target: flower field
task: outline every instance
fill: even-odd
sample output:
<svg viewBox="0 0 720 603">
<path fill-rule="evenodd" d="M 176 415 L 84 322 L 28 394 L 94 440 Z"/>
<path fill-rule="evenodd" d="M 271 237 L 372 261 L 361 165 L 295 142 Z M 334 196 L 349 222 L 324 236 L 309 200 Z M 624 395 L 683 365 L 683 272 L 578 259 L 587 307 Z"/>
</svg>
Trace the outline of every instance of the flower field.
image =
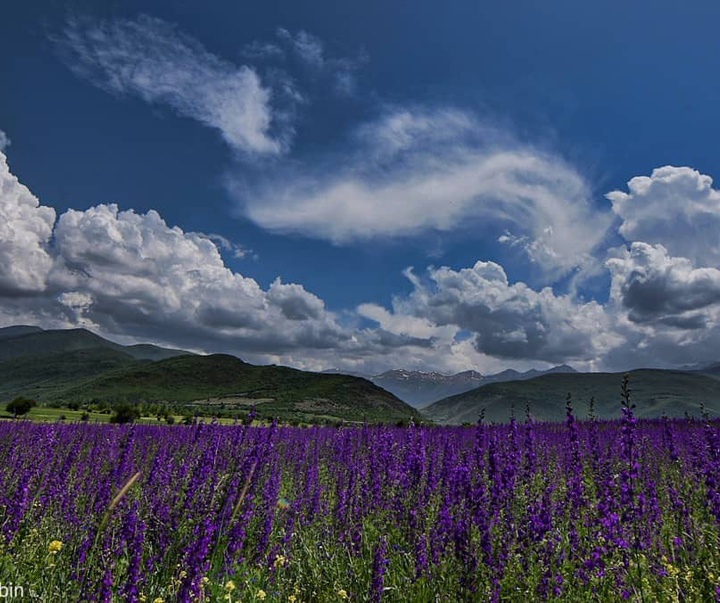
<svg viewBox="0 0 720 603">
<path fill-rule="evenodd" d="M 51 424 L 11 421 L 0 423 L 0 584 L 22 586 L 27 601 L 165 601 L 307 601 L 715 601 L 720 579 L 720 430 L 707 420 L 636 420 L 628 403 L 622 421 L 575 421 L 570 404 L 565 424 L 517 423 L 458 428 L 414 427 L 291 428 L 211 425 L 176 426 Z"/>
</svg>

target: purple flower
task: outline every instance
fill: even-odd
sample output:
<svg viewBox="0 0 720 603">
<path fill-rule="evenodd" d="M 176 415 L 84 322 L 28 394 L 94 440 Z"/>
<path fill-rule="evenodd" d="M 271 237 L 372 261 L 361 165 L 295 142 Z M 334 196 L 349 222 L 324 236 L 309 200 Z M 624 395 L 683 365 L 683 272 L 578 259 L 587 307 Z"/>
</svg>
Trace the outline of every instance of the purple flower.
<svg viewBox="0 0 720 603">
<path fill-rule="evenodd" d="M 386 536 L 382 536 L 374 551 L 370 594 L 370 600 L 374 603 L 381 603 L 384 588 L 384 578 L 389 562 L 387 555 L 387 540 Z"/>
</svg>

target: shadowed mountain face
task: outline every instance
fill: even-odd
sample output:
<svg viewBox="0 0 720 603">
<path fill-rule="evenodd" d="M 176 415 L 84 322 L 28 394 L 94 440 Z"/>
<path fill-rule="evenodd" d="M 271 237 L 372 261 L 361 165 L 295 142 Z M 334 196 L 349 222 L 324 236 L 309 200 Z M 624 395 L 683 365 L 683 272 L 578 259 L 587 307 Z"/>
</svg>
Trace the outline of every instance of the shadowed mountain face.
<svg viewBox="0 0 720 603">
<path fill-rule="evenodd" d="M 42 332 L 44 331 L 40 327 L 19 325 L 15 326 L 0 328 L 0 341 L 17 337 L 24 335 Z"/>
<path fill-rule="evenodd" d="M 594 397 L 595 414 L 600 418 L 617 418 L 621 417 L 620 388 L 624 373 L 557 373 L 543 375 L 526 380 L 486 384 L 476 389 L 440 400 L 423 409 L 423 414 L 428 418 L 439 423 L 448 424 L 475 423 L 483 411 L 487 421 L 503 422 L 508 420 L 513 412 L 518 419 L 522 419 L 528 404 L 532 418 L 538 420 L 563 421 L 565 416 L 565 402 L 568 392 L 572 397 L 575 414 L 580 418 L 588 418 L 590 399 Z M 642 369 L 629 372 L 632 403 L 636 404 L 635 413 L 637 417 L 681 417 L 687 414 L 700 417 L 704 408 L 711 416 L 720 416 L 720 380 L 701 373 L 653 369 Z"/>
<path fill-rule="evenodd" d="M 110 342 L 84 329 L 45 331 L 32 327 L 0 329 L 0 401 L 23 395 L 48 403 L 87 402 L 97 400 L 113 403 L 126 402 L 158 402 L 193 406 L 214 404 L 240 409 L 258 406 L 264 416 L 277 415 L 305 420 L 316 418 L 380 422 L 391 422 L 421 418 L 416 411 L 390 393 L 360 377 L 317 374 L 279 366 L 255 366 L 229 355 L 196 355 L 146 344 L 124 346 Z"/>
<path fill-rule="evenodd" d="M 85 329 L 53 330 L 43 330 L 38 327 L 26 326 L 0 327 L 0 360 L 4 360 L 23 357 L 95 349 L 111 350 L 117 352 L 126 354 L 132 358 L 139 360 L 155 360 L 189 354 L 188 351 L 169 349 L 149 344 L 125 346 L 111 342 Z"/>
</svg>

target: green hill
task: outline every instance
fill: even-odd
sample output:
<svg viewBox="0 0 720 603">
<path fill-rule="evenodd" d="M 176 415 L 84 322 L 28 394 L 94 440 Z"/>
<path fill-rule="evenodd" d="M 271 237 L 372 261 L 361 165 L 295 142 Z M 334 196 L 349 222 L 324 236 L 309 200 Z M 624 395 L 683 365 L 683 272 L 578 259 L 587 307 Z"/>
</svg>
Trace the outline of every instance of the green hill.
<svg viewBox="0 0 720 603">
<path fill-rule="evenodd" d="M 594 395 L 596 415 L 602 418 L 617 418 L 621 416 L 620 387 L 624 373 L 576 373 L 572 374 L 549 374 L 527 380 L 488 384 L 464 393 L 440 400 L 421 410 L 424 416 L 439 423 L 458 424 L 477 421 L 480 412 L 484 407 L 486 421 L 508 421 L 513 405 L 516 418 L 523 418 L 526 401 L 533 417 L 538 420 L 562 421 L 565 416 L 565 399 L 569 392 L 572 396 L 575 413 L 579 418 L 588 417 L 588 402 Z M 720 381 L 703 374 L 669 370 L 642 369 L 630 372 L 631 401 L 636 405 L 635 414 L 639 417 L 658 417 L 664 414 L 671 417 L 682 417 L 686 413 L 700 417 L 702 404 L 711 416 L 720 416 Z"/>
<path fill-rule="evenodd" d="M 421 418 L 417 412 L 391 394 L 362 378 L 348 376 L 311 373 L 286 367 L 250 365 L 232 356 L 219 354 L 207 356 L 187 355 L 145 364 L 119 368 L 98 377 L 56 392 L 49 400 L 53 402 L 70 401 L 84 403 L 97 399 L 112 403 L 127 402 L 148 402 L 190 406 L 206 409 L 211 406 L 226 409 L 248 410 L 254 406 L 263 417 L 279 416 L 301 420 L 316 418 L 380 421 L 385 422 Z"/>
<path fill-rule="evenodd" d="M 100 348 L 92 348 L 64 352 L 60 352 L 0 360 L 0 400 L 8 400 L 22 394 L 42 402 L 52 399 L 66 389 L 110 371 L 120 368 L 134 366 L 141 362 L 122 352 Z"/>
</svg>

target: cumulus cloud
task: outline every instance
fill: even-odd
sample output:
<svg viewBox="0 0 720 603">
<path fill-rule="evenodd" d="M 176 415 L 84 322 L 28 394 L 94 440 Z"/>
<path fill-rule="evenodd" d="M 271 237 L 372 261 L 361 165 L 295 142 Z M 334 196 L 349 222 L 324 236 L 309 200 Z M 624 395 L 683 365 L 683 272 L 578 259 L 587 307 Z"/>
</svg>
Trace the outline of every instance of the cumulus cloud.
<svg viewBox="0 0 720 603">
<path fill-rule="evenodd" d="M 322 301 L 299 285 L 276 282 L 265 292 L 254 280 L 233 272 L 225 266 L 216 245 L 206 237 L 168 226 L 156 211 L 138 214 L 131 210 L 121 212 L 116 205 L 100 205 L 84 211 L 69 210 L 60 216 L 55 231 L 55 266 L 50 280 L 55 289 L 85 295 L 80 298 L 83 316 L 107 332 L 120 332 L 139 336 L 150 333 L 167 337 L 171 331 L 176 342 L 186 345 L 212 341 L 226 347 L 233 340 L 238 348 L 255 352 L 288 349 L 303 346 L 310 348 L 336 345 L 345 336 L 332 314 L 326 311 Z"/>
<path fill-rule="evenodd" d="M 78 75 L 113 93 L 138 97 L 148 102 L 168 105 L 181 115 L 194 119 L 219 131 L 225 141 L 234 149 L 249 155 L 273 155 L 286 151 L 293 133 L 290 124 L 283 118 L 288 112 L 273 110 L 273 90 L 263 85 L 257 72 L 249 66 L 234 64 L 211 53 L 198 42 L 167 22 L 146 16 L 133 20 L 117 20 L 108 22 L 70 21 L 58 43 L 70 66 Z"/>
<path fill-rule="evenodd" d="M 116 204 L 99 205 L 84 211 L 69 209 L 56 220 L 55 210 L 43 206 L 10 172 L 4 155 L 0 153 L 0 320 L 4 325 L 22 321 L 56 327 L 87 326 L 109 336 L 145 339 L 187 348 L 231 351 L 259 355 L 301 349 L 336 348 L 351 336 L 320 298 L 298 285 L 277 280 L 264 291 L 255 280 L 230 270 L 224 263 L 217 245 L 208 236 L 169 226 L 155 210 L 141 215 L 131 210 L 121 211 Z"/>
<path fill-rule="evenodd" d="M 627 343 L 612 350 L 603 360 L 607 367 L 624 369 L 630 366 L 675 366 L 716 361 L 716 351 L 720 343 L 720 237 L 720 192 L 714 189 L 712 178 L 688 167 L 665 166 L 653 170 L 650 176 L 633 177 L 628 183 L 628 192 L 614 191 L 607 195 L 618 218 L 618 232 L 629 242 L 629 246 L 611 250 L 605 265 L 611 274 L 610 297 L 607 308 L 614 316 L 615 330 Z"/>
<path fill-rule="evenodd" d="M 690 259 L 697 266 L 717 266 L 720 260 L 720 192 L 712 187 L 712 178 L 688 167 L 665 166 L 654 170 L 651 175 L 634 177 L 628 183 L 628 192 L 616 191 L 607 194 L 607 198 L 612 202 L 612 210 L 622 220 L 618 232 L 629 241 L 639 241 L 661 245 L 673 255 Z"/>
<path fill-rule="evenodd" d="M 428 339 L 433 338 L 437 338 L 442 335 L 454 337 L 456 330 L 451 327 L 449 331 L 446 328 L 444 334 L 442 328 L 435 325 L 425 317 L 418 317 L 394 313 L 389 312 L 387 309 L 379 305 L 371 303 L 365 303 L 358 306 L 357 310 L 358 314 L 379 324 L 383 329 L 389 333 Z"/>
<path fill-rule="evenodd" d="M 18 295 L 45 291 L 47 278 L 52 266 L 52 260 L 47 248 L 55 219 L 55 211 L 49 207 L 41 206 L 38 200 L 10 171 L 5 154 L 0 151 L 0 295 Z"/>
<path fill-rule="evenodd" d="M 232 189 L 242 201 L 245 215 L 266 229 L 281 232 L 295 232 L 344 244 L 375 238 L 415 236 L 433 231 L 451 231 L 478 224 L 511 225 L 514 237 L 525 237 L 521 245 L 537 265 L 556 276 L 588 260 L 594 248 L 604 240 L 611 215 L 594 207 L 588 184 L 580 174 L 560 158 L 515 142 L 503 133 L 481 124 L 472 114 L 455 110 L 417 111 L 397 110 L 370 124 L 363 125 L 354 135 L 354 150 L 345 155 L 334 155 L 320 167 L 304 166 L 253 190 L 240 183 Z"/>
<path fill-rule="evenodd" d="M 628 310 L 628 318 L 635 323 L 648 323 L 655 322 L 678 328 L 689 329 L 707 328 L 713 322 L 720 305 L 720 270 L 713 268 L 694 268 L 691 261 L 686 258 L 670 256 L 661 244 L 652 245 L 642 242 L 633 242 L 629 249 L 622 250 L 618 257 L 609 259 L 606 263 L 612 275 L 611 297 Z"/>
<path fill-rule="evenodd" d="M 0 130 L 0 152 L 4 151 L 9 147 L 11 143 L 10 139 L 4 131 Z"/>
<path fill-rule="evenodd" d="M 720 345 L 720 269 L 708 267 L 695 267 L 691 259 L 672 255 L 663 245 L 635 241 L 629 246 L 611 250 L 606 265 L 611 275 L 610 297 L 605 309 L 612 318 L 612 330 L 625 342 L 610 350 L 602 359 L 602 366 L 612 370 L 626 370 L 631 367 L 676 367 L 717 362 L 717 350 Z"/>
<path fill-rule="evenodd" d="M 453 330 L 455 342 L 460 342 L 459 333 L 470 334 L 477 352 L 494 357 L 555 362 L 574 360 L 592 361 L 619 341 L 609 332 L 610 320 L 598 302 L 581 303 L 569 296 L 556 296 L 549 287 L 537 292 L 521 282 L 510 283 L 503 268 L 496 263 L 477 261 L 473 267 L 456 270 L 447 267 L 429 268 L 422 278 L 409 269 L 406 274 L 415 288 L 409 296 L 394 299 L 392 316 L 374 310 L 376 320 L 389 323 L 391 319 L 400 324 L 406 323 L 412 328 L 447 328 Z"/>
</svg>

